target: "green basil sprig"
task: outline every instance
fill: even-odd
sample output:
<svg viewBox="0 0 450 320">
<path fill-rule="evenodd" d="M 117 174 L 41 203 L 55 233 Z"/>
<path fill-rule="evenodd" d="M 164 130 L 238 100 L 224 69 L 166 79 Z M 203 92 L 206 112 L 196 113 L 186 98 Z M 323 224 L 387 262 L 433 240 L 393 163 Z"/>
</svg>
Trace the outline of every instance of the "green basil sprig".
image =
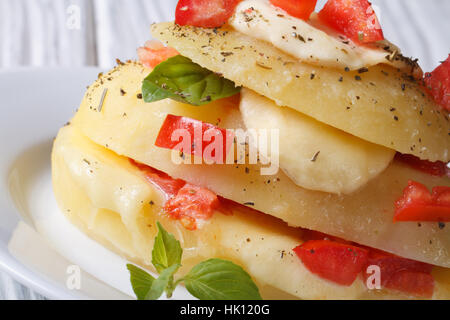
<svg viewBox="0 0 450 320">
<path fill-rule="evenodd" d="M 190 293 L 195 297 L 201 300 L 262 300 L 259 290 L 247 272 L 241 267 L 229 261 L 220 259 L 211 259 L 203 262 L 195 266 L 186 276 L 175 281 L 174 276 L 181 266 L 182 250 L 180 243 L 158 223 L 158 233 L 152 253 L 152 262 L 160 275 L 156 279 L 145 271 L 129 263 L 127 267 L 130 273 L 130 279 L 134 292 L 139 300 L 158 300 L 165 291 L 167 296 L 170 299 L 177 285 L 183 282 Z"/>
<path fill-rule="evenodd" d="M 234 82 L 228 80 L 209 70 L 204 68 L 184 56 L 179 55 L 172 57 L 156 66 L 152 72 L 143 80 L 142 91 L 144 101 L 149 103 L 168 98 L 184 103 L 199 106 L 207 104 L 212 101 L 232 96 L 238 93 L 241 88 L 235 86 Z"/>
</svg>

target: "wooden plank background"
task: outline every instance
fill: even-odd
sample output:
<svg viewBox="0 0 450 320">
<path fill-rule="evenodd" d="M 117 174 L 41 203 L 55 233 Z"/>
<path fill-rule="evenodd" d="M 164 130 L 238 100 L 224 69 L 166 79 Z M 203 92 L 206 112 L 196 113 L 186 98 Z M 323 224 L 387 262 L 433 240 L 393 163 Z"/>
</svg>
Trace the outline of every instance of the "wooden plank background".
<svg viewBox="0 0 450 320">
<path fill-rule="evenodd" d="M 174 12 L 177 0 L 0 0 L 0 69 L 28 66 L 42 67 L 95 65 L 106 69 L 112 66 L 117 58 L 124 60 L 136 58 L 136 48 L 149 39 L 149 25 L 154 22 L 173 20 Z M 377 12 L 387 39 L 398 45 L 405 55 L 417 57 L 425 71 L 433 70 L 450 52 L 450 0 L 373 0 Z M 42 299 L 42 297 L 17 283 L 8 276 L 0 272 L 0 299 Z M 319 8 L 326 1 L 319 0 Z"/>
</svg>

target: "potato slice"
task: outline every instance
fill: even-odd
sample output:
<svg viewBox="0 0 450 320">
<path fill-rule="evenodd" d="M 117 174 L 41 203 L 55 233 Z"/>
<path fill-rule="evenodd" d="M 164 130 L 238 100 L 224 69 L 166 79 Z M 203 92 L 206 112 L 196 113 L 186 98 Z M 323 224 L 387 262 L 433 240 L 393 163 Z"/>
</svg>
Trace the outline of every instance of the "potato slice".
<svg viewBox="0 0 450 320">
<path fill-rule="evenodd" d="M 159 191 L 146 181 L 140 170 L 130 164 L 127 159 L 116 155 L 104 148 L 93 143 L 85 137 L 73 125 L 62 129 L 56 139 L 52 156 L 52 171 L 55 194 L 61 209 L 69 220 L 90 236 L 120 254 L 150 270 L 151 250 L 157 230 L 156 221 L 161 222 L 166 229 L 180 240 L 184 251 L 180 276 L 187 273 L 193 265 L 210 258 L 217 257 L 231 260 L 245 268 L 257 282 L 265 299 L 362 299 L 413 298 L 386 291 L 381 293 L 367 290 L 361 279 L 357 279 L 351 287 L 340 286 L 320 278 L 308 271 L 294 254 L 291 249 L 302 243 L 300 230 L 288 227 L 282 221 L 249 210 L 244 207 L 236 207 L 232 216 L 217 213 L 199 229 L 195 231 L 189 231 L 182 227 L 180 223 L 169 219 L 161 210 L 164 200 Z M 449 269 L 435 268 L 441 280 L 437 281 L 434 299 L 449 299 Z"/>
<path fill-rule="evenodd" d="M 224 128 L 244 128 L 238 108 L 228 100 L 223 100 L 201 107 L 191 106 L 168 100 L 147 104 L 136 96 L 141 92 L 141 81 L 151 71 L 136 63 L 130 63 L 116 68 L 109 73 L 105 74 L 90 87 L 72 123 L 93 141 L 112 150 L 117 154 L 126 156 L 165 172 L 175 178 L 180 178 L 197 185 L 203 186 L 226 198 L 242 203 L 253 204 L 253 208 L 286 221 L 290 225 L 316 230 L 363 244 L 395 253 L 401 256 L 450 268 L 450 228 L 440 229 L 437 223 L 392 223 L 395 200 L 399 198 L 410 179 L 421 182 L 430 187 L 441 185 L 450 186 L 450 179 L 434 177 L 420 172 L 395 161 L 382 173 L 359 190 L 350 195 L 336 195 L 304 189 L 295 185 L 290 178 L 281 172 L 271 177 L 261 176 L 259 165 L 206 165 L 175 164 L 171 158 L 172 152 L 154 146 L 160 127 L 168 113 L 192 118 L 219 125 Z M 95 110 L 98 105 L 105 88 L 109 88 L 101 112 Z"/>
<path fill-rule="evenodd" d="M 241 96 L 240 110 L 245 124 L 247 128 L 256 129 L 279 130 L 279 150 L 270 150 L 270 143 L 262 150 L 269 150 L 270 158 L 279 157 L 280 167 L 297 185 L 307 189 L 339 194 L 343 193 L 348 194 L 357 190 L 386 169 L 395 156 L 395 151 L 387 148 L 370 143 L 317 121 L 294 110 L 284 107 L 279 107 L 272 101 L 248 89 L 243 89 Z"/>
<path fill-rule="evenodd" d="M 237 84 L 251 89 L 271 99 L 281 106 L 288 106 L 317 120 L 352 134 L 367 141 L 387 147 L 403 153 L 410 154 L 433 161 L 450 161 L 450 124 L 447 113 L 440 110 L 423 91 L 423 88 L 397 70 L 387 65 L 375 66 L 363 73 L 314 66 L 302 63 L 267 43 L 224 28 L 216 30 L 177 26 L 170 22 L 152 25 L 152 35 L 159 39 L 202 66 L 223 75 Z"/>
</svg>

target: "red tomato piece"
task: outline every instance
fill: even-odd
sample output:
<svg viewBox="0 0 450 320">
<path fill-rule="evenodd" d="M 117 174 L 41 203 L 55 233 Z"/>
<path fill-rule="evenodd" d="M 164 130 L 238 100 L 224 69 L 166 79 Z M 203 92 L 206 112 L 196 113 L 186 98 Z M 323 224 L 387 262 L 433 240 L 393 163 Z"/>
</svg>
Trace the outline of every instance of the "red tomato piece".
<svg viewBox="0 0 450 320">
<path fill-rule="evenodd" d="M 311 240 L 294 249 L 294 251 L 309 271 L 323 278 L 345 286 L 350 286 L 356 279 L 366 265 L 367 264 L 368 254 L 367 250 L 350 245 L 324 240 Z"/>
<path fill-rule="evenodd" d="M 431 297 L 434 290 L 434 280 L 431 274 L 433 266 L 428 264 L 396 256 L 395 255 L 378 250 L 370 249 L 366 268 L 372 265 L 380 266 L 381 276 L 381 286 L 387 288 L 422 297 Z M 366 279 L 368 275 L 363 273 Z"/>
<path fill-rule="evenodd" d="M 282 9 L 292 16 L 306 21 L 309 20 L 310 16 L 315 9 L 318 0 L 269 0 L 273 5 L 278 7 Z"/>
<path fill-rule="evenodd" d="M 167 200 L 168 199 L 172 198 L 177 195 L 179 191 L 186 183 L 182 180 L 178 179 L 174 179 L 165 173 L 143 164 L 141 164 L 131 159 L 130 158 L 130 162 L 144 172 L 147 180 L 163 192 Z"/>
<path fill-rule="evenodd" d="M 424 273 L 417 272 L 403 271 L 398 271 L 395 275 L 386 282 L 384 286 L 389 289 L 396 290 L 401 292 L 410 294 L 416 296 L 426 298 L 430 298 L 433 296 L 434 288 L 434 279 L 432 275 Z"/>
<path fill-rule="evenodd" d="M 431 162 L 426 160 L 422 160 L 419 158 L 412 155 L 397 153 L 395 159 L 399 161 L 403 162 L 416 169 L 434 176 L 438 176 L 441 177 L 449 174 L 449 170 L 447 166 L 444 162 L 439 161 L 435 162 Z"/>
<path fill-rule="evenodd" d="M 176 196 L 171 199 L 169 199 L 164 207 L 164 211 L 173 219 L 179 220 L 187 230 L 195 230 L 197 227 L 197 219 L 206 220 L 211 218 L 215 210 L 219 208 L 220 202 L 216 194 L 207 189 L 190 184 L 186 184 L 183 188 L 181 188 Z"/>
<path fill-rule="evenodd" d="M 206 28 L 212 28 L 219 27 L 225 24 L 234 13 L 236 7 L 241 0 L 180 0 L 176 8 L 175 21 L 178 25 L 187 25 Z"/>
<path fill-rule="evenodd" d="M 130 162 L 144 173 L 146 179 L 164 193 L 166 200 L 164 207 L 165 212 L 173 219 L 179 220 L 184 227 L 189 230 L 196 230 L 198 219 L 205 220 L 210 218 L 216 210 L 226 215 L 232 215 L 234 206 L 242 206 L 224 198 L 219 197 L 208 189 L 189 184 L 182 180 L 173 178 L 165 173 L 144 164 L 139 163 L 129 158 Z"/>
<path fill-rule="evenodd" d="M 231 148 L 233 142 L 234 134 L 230 131 L 219 128 L 211 124 L 185 117 L 177 116 L 169 114 L 166 118 L 161 128 L 155 144 L 158 147 L 179 151 L 185 154 L 189 154 L 200 157 L 206 160 L 221 164 L 225 163 L 227 153 Z"/>
<path fill-rule="evenodd" d="M 429 92 L 436 102 L 437 103 L 450 112 L 450 54 L 446 61 L 445 61 L 432 72 L 430 73 L 426 73 L 424 79 L 426 87 Z"/>
<path fill-rule="evenodd" d="M 394 222 L 405 222 L 409 221 L 420 222 L 450 222 L 450 187 L 442 186 L 433 188 L 431 195 L 426 186 L 414 181 L 409 181 L 408 185 L 405 189 L 402 197 L 396 201 L 395 206 L 396 209 L 394 218 Z"/>
<path fill-rule="evenodd" d="M 147 41 L 144 47 L 139 48 L 137 52 L 140 62 L 145 66 L 151 68 L 155 67 L 162 62 L 174 56 L 179 55 L 179 54 L 174 48 L 164 46 L 161 42 L 154 40 L 150 41 Z"/>
<path fill-rule="evenodd" d="M 384 36 L 378 19 L 369 1 L 365 0 L 328 0 L 328 1 L 318 15 L 322 22 L 357 43 L 370 43 L 383 40 Z"/>
<path fill-rule="evenodd" d="M 382 277 L 384 272 L 386 277 L 391 277 L 395 273 L 399 271 L 406 270 L 412 272 L 431 273 L 433 267 L 432 265 L 417 261 L 400 257 L 383 251 L 371 248 L 367 250 L 369 250 L 368 265 L 376 265 L 380 267 L 382 272 Z"/>
</svg>

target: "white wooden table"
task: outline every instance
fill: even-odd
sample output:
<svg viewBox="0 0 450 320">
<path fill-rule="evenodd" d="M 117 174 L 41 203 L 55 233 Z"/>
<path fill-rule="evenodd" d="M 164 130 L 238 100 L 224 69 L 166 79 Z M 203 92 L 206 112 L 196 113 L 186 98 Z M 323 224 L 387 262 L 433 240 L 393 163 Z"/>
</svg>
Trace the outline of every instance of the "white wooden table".
<svg viewBox="0 0 450 320">
<path fill-rule="evenodd" d="M 0 0 L 0 69 L 27 66 L 45 67 L 52 66 L 77 66 L 96 65 L 106 69 L 112 66 L 117 58 L 124 60 L 136 57 L 136 48 L 144 43 L 149 37 L 149 27 L 152 22 L 173 20 L 174 11 L 177 0 Z M 425 71 L 434 69 L 450 52 L 450 0 L 373 0 L 386 37 L 400 47 L 406 55 L 417 57 Z M 0 272 L 0 299 L 43 299 L 40 295 L 33 292 L 12 280 L 9 276 Z M 326 0 L 319 0 L 320 7 Z"/>
</svg>

